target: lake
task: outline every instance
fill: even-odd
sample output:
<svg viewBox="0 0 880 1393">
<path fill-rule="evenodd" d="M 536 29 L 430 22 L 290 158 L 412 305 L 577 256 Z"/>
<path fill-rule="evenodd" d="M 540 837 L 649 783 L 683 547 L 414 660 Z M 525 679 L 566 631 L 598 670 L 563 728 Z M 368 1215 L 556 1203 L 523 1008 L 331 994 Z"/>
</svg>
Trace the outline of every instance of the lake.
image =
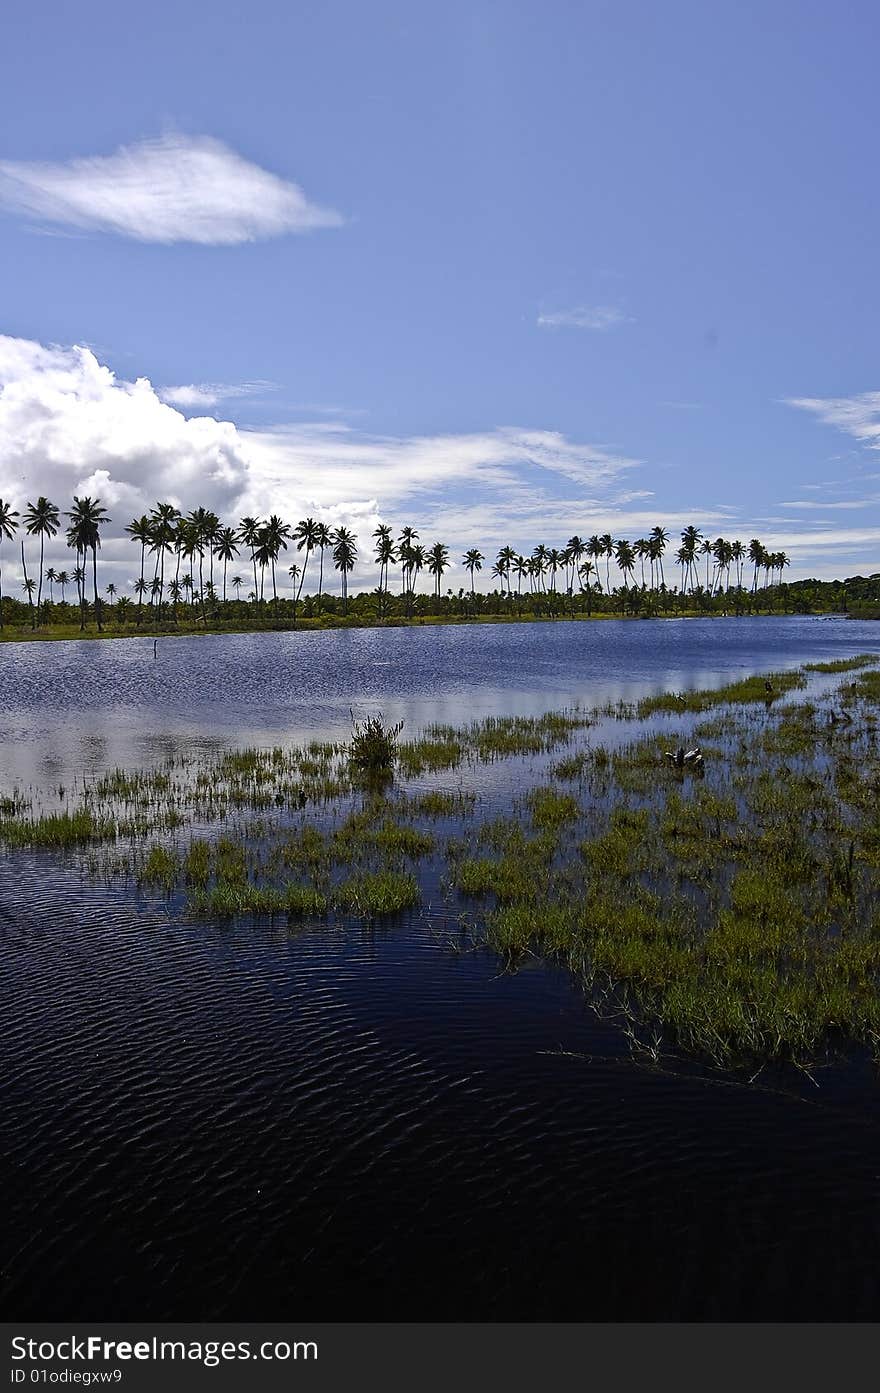
<svg viewBox="0 0 880 1393">
<path fill-rule="evenodd" d="M 383 927 L 191 922 L 161 901 L 78 875 L 47 853 L 0 853 L 5 1218 L 1 1267 L 9 1319 L 874 1320 L 880 1297 L 880 1087 L 871 1060 L 855 1058 L 812 1079 L 765 1071 L 754 1083 L 697 1064 L 663 1068 L 634 1057 L 618 1026 L 592 1012 L 568 972 L 537 962 L 509 974 L 489 952 L 450 953 L 442 898 Z M 0 647 L 0 788 L 65 785 L 116 767 L 154 764 L 171 753 L 347 737 L 352 717 L 378 710 L 413 733 L 427 723 L 552 710 L 724 683 L 745 674 L 880 650 L 879 626 L 823 616 L 448 627 L 174 638 L 111 641 Z M 512 776 L 491 765 L 462 776 L 481 799 L 504 798 Z"/>
</svg>

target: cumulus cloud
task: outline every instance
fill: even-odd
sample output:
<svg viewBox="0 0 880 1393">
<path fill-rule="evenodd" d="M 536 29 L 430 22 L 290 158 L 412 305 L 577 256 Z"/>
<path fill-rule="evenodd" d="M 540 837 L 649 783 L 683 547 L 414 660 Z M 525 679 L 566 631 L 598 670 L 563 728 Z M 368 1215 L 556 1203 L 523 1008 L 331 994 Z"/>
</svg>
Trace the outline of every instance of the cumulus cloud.
<svg viewBox="0 0 880 1393">
<path fill-rule="evenodd" d="M 122 380 L 87 347 L 52 347 L 0 335 L 0 495 L 19 509 L 41 492 L 66 509 L 73 494 L 99 496 L 112 518 L 101 549 L 107 577 L 123 588 L 133 577 L 132 548 L 123 531 L 129 521 L 165 499 L 185 511 L 204 504 L 228 521 L 276 512 L 290 521 L 312 514 L 333 526 L 345 524 L 359 536 L 361 556 L 356 578 L 358 586 L 375 584 L 369 537 L 379 520 L 418 526 L 424 540 L 444 539 L 457 562 L 446 579 L 456 587 L 464 582 L 460 552 L 476 545 L 489 557 L 503 543 L 528 551 L 539 541 L 560 547 L 574 531 L 638 537 L 659 523 L 674 537 L 684 524 L 695 521 L 707 533 L 762 538 L 769 547 L 791 552 L 794 574 L 812 574 L 823 556 L 842 573 L 879 569 L 867 558 L 880 556 L 880 527 L 840 528 L 818 516 L 812 526 L 790 517 L 747 519 L 726 504 L 694 500 L 686 515 L 655 500 L 639 483 L 638 461 L 610 447 L 573 441 L 559 432 L 511 425 L 467 433 L 400 437 L 365 432 L 339 422 L 306 421 L 253 431 L 206 416 L 197 386 L 183 407 L 164 400 L 148 379 Z M 47 550 L 46 565 L 69 565 L 61 536 Z M 492 585 L 487 564 L 483 583 Z"/>
<path fill-rule="evenodd" d="M 792 398 L 786 399 L 788 405 L 810 412 L 825 424 L 832 425 L 852 436 L 872 449 L 880 450 L 880 392 L 868 392 L 844 398 Z"/>
<path fill-rule="evenodd" d="M 73 228 L 109 232 L 147 242 L 229 245 L 341 225 L 339 213 L 311 202 L 299 186 L 248 161 L 215 138 L 173 135 L 122 147 L 113 155 L 79 158 L 60 163 L 0 161 L 0 203 L 41 221 Z"/>
<path fill-rule="evenodd" d="M 183 504 L 197 493 L 219 511 L 231 506 L 246 486 L 248 469 L 246 442 L 233 424 L 204 417 L 189 418 L 161 401 L 148 379 L 123 382 L 86 347 L 47 347 L 28 341 L 0 335 L 0 488 L 5 496 L 20 497 L 35 490 L 62 498 L 77 494 L 98 494 L 111 511 L 139 514 L 159 497 Z"/>
<path fill-rule="evenodd" d="M 507 426 L 481 432 L 400 438 L 357 431 L 342 423 L 304 422 L 257 432 L 195 413 L 225 396 L 269 384 L 156 390 L 148 379 L 121 380 L 86 347 L 48 347 L 29 341 L 0 335 L 0 495 L 20 506 L 39 491 L 64 505 L 73 494 L 98 495 L 112 516 L 103 551 L 108 563 L 128 554 L 122 531 L 127 522 L 163 499 L 187 511 L 200 503 L 233 520 L 249 512 L 263 517 L 273 510 L 291 519 L 314 512 L 332 525 L 343 523 L 365 537 L 382 517 L 418 514 L 427 527 L 453 489 L 483 509 L 484 531 L 503 528 L 507 519 L 526 531 L 553 490 L 577 491 L 591 499 L 607 495 L 638 461 L 603 447 L 573 442 L 558 432 Z"/>
<path fill-rule="evenodd" d="M 543 312 L 538 315 L 537 325 L 547 328 L 572 327 L 598 331 L 604 331 L 621 324 L 633 321 L 618 308 L 613 306 L 578 306 L 554 312 Z"/>
</svg>

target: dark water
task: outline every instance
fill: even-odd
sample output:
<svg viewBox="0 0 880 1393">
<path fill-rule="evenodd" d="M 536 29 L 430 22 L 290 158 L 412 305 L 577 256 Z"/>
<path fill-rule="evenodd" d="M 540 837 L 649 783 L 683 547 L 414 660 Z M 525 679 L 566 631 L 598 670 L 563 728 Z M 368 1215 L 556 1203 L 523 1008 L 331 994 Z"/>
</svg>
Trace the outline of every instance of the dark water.
<svg viewBox="0 0 880 1393">
<path fill-rule="evenodd" d="M 762 1076 L 754 1085 L 694 1067 L 656 1069 L 633 1059 L 617 1028 L 596 1018 L 566 974 L 540 965 L 506 976 L 488 953 L 451 954 L 442 903 L 384 929 L 189 924 L 152 903 L 76 878 L 43 856 L 0 857 L 4 1309 L 9 1318 L 716 1319 L 876 1319 L 880 1305 L 880 1084 L 868 1060 L 806 1079 Z M 0 785 L 137 762 L 188 744 L 292 740 L 347 729 L 351 701 L 419 724 L 720 682 L 742 673 L 880 648 L 880 628 L 840 620 L 757 620 L 663 624 L 598 624 L 162 641 L 156 665 L 149 642 L 0 649 Z"/>
</svg>

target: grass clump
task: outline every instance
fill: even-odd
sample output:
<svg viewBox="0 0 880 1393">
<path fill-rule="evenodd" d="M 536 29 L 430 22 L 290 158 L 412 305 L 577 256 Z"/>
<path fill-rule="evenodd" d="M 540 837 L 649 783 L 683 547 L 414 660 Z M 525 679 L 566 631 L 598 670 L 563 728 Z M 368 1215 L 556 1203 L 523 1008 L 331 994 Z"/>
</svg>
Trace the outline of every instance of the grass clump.
<svg viewBox="0 0 880 1393">
<path fill-rule="evenodd" d="M 421 898 L 418 883 L 412 874 L 390 870 L 376 872 L 364 872 L 351 877 L 339 884 L 334 891 L 333 902 L 338 909 L 367 918 L 381 917 L 396 914 L 419 904 Z"/>
<path fill-rule="evenodd" d="M 822 673 L 839 673 L 853 671 L 877 664 L 879 660 L 877 655 L 867 654 L 863 654 L 848 658 L 844 658 L 822 662 L 805 664 L 804 671 Z"/>
<path fill-rule="evenodd" d="M 359 723 L 352 716 L 352 735 L 348 750 L 349 764 L 357 774 L 366 777 L 390 776 L 393 772 L 397 754 L 398 741 L 403 728 L 403 721 L 390 725 L 385 725 L 380 712 Z"/>
<path fill-rule="evenodd" d="M 10 846 L 55 849 L 75 848 L 94 843 L 116 839 L 119 830 L 115 818 L 98 815 L 86 806 L 71 811 L 44 814 L 31 818 L 17 817 L 0 819 L 0 838 Z"/>
<path fill-rule="evenodd" d="M 179 864 L 177 856 L 161 844 L 154 844 L 150 849 L 143 866 L 138 876 L 138 883 L 160 888 L 170 893 L 175 886 L 179 872 Z"/>
</svg>

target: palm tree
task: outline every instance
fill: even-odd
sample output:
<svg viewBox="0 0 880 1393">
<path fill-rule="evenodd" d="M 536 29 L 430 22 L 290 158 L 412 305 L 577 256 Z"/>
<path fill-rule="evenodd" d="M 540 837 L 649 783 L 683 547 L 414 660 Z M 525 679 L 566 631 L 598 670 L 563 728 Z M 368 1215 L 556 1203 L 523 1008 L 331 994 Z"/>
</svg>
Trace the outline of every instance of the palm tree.
<svg viewBox="0 0 880 1393">
<path fill-rule="evenodd" d="M 240 599 L 240 592 L 243 581 L 242 577 L 239 575 L 234 575 L 231 580 L 231 584 L 236 593 L 236 599 Z"/>
<path fill-rule="evenodd" d="M 44 562 L 44 545 L 46 536 L 52 537 L 58 532 L 60 515 L 58 507 L 41 495 L 35 504 L 28 503 L 24 516 L 24 523 L 27 534 L 40 537 L 40 558 L 36 605 L 38 615 L 40 610 Z"/>
<path fill-rule="evenodd" d="M 84 617 L 85 597 L 84 593 L 85 577 L 85 572 L 82 565 L 77 564 L 73 572 L 73 579 L 77 589 L 78 604 L 80 609 L 81 619 L 80 627 L 84 628 Z M 70 539 L 70 531 L 68 531 L 68 545 L 75 545 Z"/>
<path fill-rule="evenodd" d="M 65 588 L 70 582 L 70 577 L 65 569 L 56 573 L 55 579 L 61 588 L 61 603 L 65 604 Z"/>
<path fill-rule="evenodd" d="M 544 582 L 544 575 L 548 567 L 549 561 L 549 555 L 547 547 L 543 544 L 539 544 L 533 549 L 532 558 L 534 565 L 533 573 L 538 583 L 538 588 L 542 590 L 545 589 Z"/>
<path fill-rule="evenodd" d="M 257 519 L 249 516 L 242 519 L 239 526 L 239 535 L 242 543 L 250 549 L 254 575 L 254 600 L 256 605 L 257 587 L 257 572 L 256 549 L 259 543 L 260 524 Z"/>
<path fill-rule="evenodd" d="M 280 517 L 274 514 L 268 519 L 264 529 L 265 537 L 265 544 L 268 554 L 271 567 L 273 594 L 273 603 L 277 617 L 277 595 L 275 567 L 281 549 L 287 549 L 287 542 L 291 536 L 291 529 L 287 524 L 283 523 Z"/>
<path fill-rule="evenodd" d="M 125 530 L 134 540 L 141 543 L 141 560 L 140 577 L 143 581 L 144 573 L 146 547 L 150 543 L 152 535 L 152 529 L 149 517 L 145 514 L 139 518 L 135 518 L 127 526 Z M 137 624 L 139 627 L 141 620 L 142 598 L 147 587 L 143 586 L 138 592 L 139 598 L 137 617 Z"/>
<path fill-rule="evenodd" d="M 332 544 L 330 528 L 325 523 L 319 522 L 316 527 L 316 545 L 319 551 L 319 585 L 317 597 L 319 604 L 322 596 L 323 582 L 324 552 Z"/>
<path fill-rule="evenodd" d="M 434 578 L 434 593 L 439 602 L 440 596 L 442 576 L 450 564 L 448 547 L 438 541 L 430 548 L 427 565 L 429 572 Z M 513 554 L 509 547 L 507 550 Z"/>
<path fill-rule="evenodd" d="M 187 520 L 188 526 L 187 542 L 191 558 L 197 551 L 199 560 L 199 596 L 203 623 L 207 626 L 207 617 L 205 609 L 205 592 L 203 570 L 204 553 L 209 534 L 213 529 L 213 515 L 202 506 L 190 512 Z"/>
<path fill-rule="evenodd" d="M 411 582 L 411 547 L 420 539 L 418 530 L 406 525 L 402 530 L 397 544 L 399 557 L 402 563 L 402 592 L 405 596 Z"/>
<path fill-rule="evenodd" d="M 707 538 L 702 540 L 699 548 L 699 552 L 706 557 L 706 592 L 711 594 L 710 575 L 710 558 L 713 554 L 713 543 Z"/>
<path fill-rule="evenodd" d="M 656 559 L 659 564 L 661 584 L 665 586 L 665 578 L 663 570 L 663 556 L 669 537 L 668 531 L 661 526 L 655 526 L 651 531 L 649 540 L 654 544 L 654 549 L 652 553 L 652 560 Z"/>
<path fill-rule="evenodd" d="M 765 550 L 763 545 L 758 538 L 752 538 L 749 544 L 747 553 L 749 561 L 753 564 L 754 568 L 753 582 L 751 587 L 753 595 L 757 589 L 758 570 L 763 567 L 765 554 Z"/>
<path fill-rule="evenodd" d="M 238 538 L 234 529 L 230 527 L 223 527 L 220 532 L 217 539 L 216 553 L 219 560 L 223 561 L 223 590 L 222 599 L 225 607 L 227 596 L 227 564 L 238 556 Z"/>
<path fill-rule="evenodd" d="M 397 558 L 391 526 L 379 523 L 372 534 L 375 544 L 375 559 L 379 567 L 379 613 L 381 618 L 384 614 L 385 597 L 388 590 L 388 569 L 390 564 L 394 564 Z"/>
<path fill-rule="evenodd" d="M 48 581 L 50 589 L 50 604 L 54 605 L 54 583 L 58 578 L 57 573 L 54 568 L 50 566 L 45 572 L 45 579 Z"/>
<path fill-rule="evenodd" d="M 292 534 L 298 550 L 306 549 L 298 588 L 295 595 L 293 613 L 293 626 L 296 626 L 297 605 L 301 595 L 308 563 L 311 552 L 317 545 L 317 532 L 318 524 L 313 518 L 307 518 L 298 522 Z"/>
<path fill-rule="evenodd" d="M 682 552 L 684 556 L 685 574 L 684 585 L 686 586 L 689 578 L 692 591 L 696 583 L 696 556 L 703 538 L 702 534 L 694 525 L 689 525 L 681 532 L 682 547 L 678 554 L 678 561 L 682 563 Z"/>
<path fill-rule="evenodd" d="M 100 528 L 111 521 L 100 503 L 100 499 L 80 498 L 75 496 L 73 500 L 73 510 L 66 515 L 70 518 L 68 538 L 84 558 L 89 550 L 92 555 L 93 584 L 95 615 L 98 629 L 101 633 L 101 601 L 98 593 L 97 574 L 97 551 L 101 545 Z"/>
<path fill-rule="evenodd" d="M 176 575 L 170 582 L 168 587 L 168 591 L 172 601 L 172 606 L 173 622 L 177 627 L 178 621 L 177 607 L 182 598 L 183 589 L 179 580 Z"/>
<path fill-rule="evenodd" d="M 483 555 L 477 548 L 472 548 L 467 551 L 463 558 L 463 564 L 470 574 L 471 584 L 471 598 L 474 605 L 476 604 L 475 585 L 475 571 L 480 570 L 484 559 Z"/>
<path fill-rule="evenodd" d="M 178 525 L 181 514 L 174 504 L 158 502 L 150 517 L 151 549 L 156 553 L 157 559 L 156 574 L 159 580 L 158 595 L 158 612 L 161 620 L 162 601 L 164 592 L 164 567 L 165 555 L 175 544 L 178 538 Z"/>
<path fill-rule="evenodd" d="M 18 526 L 18 512 L 14 510 L 9 502 L 0 498 L 0 550 L 2 550 L 2 544 L 4 540 L 12 541 Z M 2 569 L 0 569 L 0 630 L 3 626 L 2 583 Z"/>
<path fill-rule="evenodd" d="M 645 589 L 645 577 L 644 566 L 645 558 L 652 555 L 651 548 L 651 544 L 646 538 L 639 538 L 632 544 L 634 556 L 638 558 L 640 563 L 642 588 Z M 652 589 L 653 587 L 653 575 L 652 577 Z"/>
<path fill-rule="evenodd" d="M 222 531 L 222 525 L 218 516 L 212 510 L 207 510 L 203 530 L 203 537 L 209 553 L 209 593 L 213 593 L 213 565 L 216 547 Z"/>
<path fill-rule="evenodd" d="M 332 533 L 331 537 L 335 569 L 340 570 L 343 605 L 343 612 L 347 614 L 348 585 L 347 580 L 348 575 L 354 568 L 357 557 L 356 537 L 344 526 L 340 526 Z"/>
<path fill-rule="evenodd" d="M 627 577 L 633 572 L 635 564 L 635 553 L 633 547 L 627 539 L 621 539 L 615 542 L 614 551 L 616 562 L 623 576 L 624 588 L 628 589 Z"/>
<path fill-rule="evenodd" d="M 571 567 L 572 577 L 566 589 L 573 590 L 574 575 L 578 576 L 580 581 L 582 564 L 588 553 L 588 545 L 576 533 L 568 540 L 565 550 L 568 561 Z"/>
<path fill-rule="evenodd" d="M 127 596 L 123 595 L 117 600 L 115 607 L 117 621 L 121 628 L 125 625 L 131 605 L 131 601 Z"/>
<path fill-rule="evenodd" d="M 592 583 L 591 578 L 595 570 L 592 560 L 586 559 L 581 564 L 578 569 L 579 579 L 582 591 L 586 594 L 587 600 L 587 606 L 588 618 L 591 614 Z"/>
<path fill-rule="evenodd" d="M 611 534 L 607 533 L 601 535 L 598 539 L 601 548 L 600 552 L 606 559 L 606 592 L 610 595 L 610 560 L 615 556 L 615 544 Z"/>
</svg>

